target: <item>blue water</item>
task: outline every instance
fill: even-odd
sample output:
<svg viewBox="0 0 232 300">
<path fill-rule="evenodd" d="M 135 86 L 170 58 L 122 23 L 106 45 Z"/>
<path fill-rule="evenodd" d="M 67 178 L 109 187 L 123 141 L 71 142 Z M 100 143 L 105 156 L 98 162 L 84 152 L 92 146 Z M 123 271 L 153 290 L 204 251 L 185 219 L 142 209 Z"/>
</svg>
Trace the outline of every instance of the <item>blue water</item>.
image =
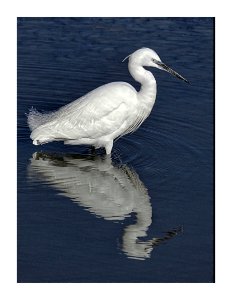
<svg viewBox="0 0 232 300">
<path fill-rule="evenodd" d="M 210 18 L 18 18 L 18 282 L 214 282 L 214 19 Z M 115 142 L 111 161 L 104 156 L 104 151 L 93 152 L 86 146 L 65 146 L 59 142 L 36 147 L 32 144 L 25 114 L 32 106 L 41 111 L 52 111 L 101 85 L 114 81 L 125 81 L 139 88 L 127 70 L 127 62 L 121 63 L 122 59 L 140 47 L 148 47 L 157 51 L 163 61 L 190 81 L 191 86 L 159 70 L 153 70 L 159 87 L 156 102 L 150 116 L 135 133 L 123 137 Z"/>
</svg>

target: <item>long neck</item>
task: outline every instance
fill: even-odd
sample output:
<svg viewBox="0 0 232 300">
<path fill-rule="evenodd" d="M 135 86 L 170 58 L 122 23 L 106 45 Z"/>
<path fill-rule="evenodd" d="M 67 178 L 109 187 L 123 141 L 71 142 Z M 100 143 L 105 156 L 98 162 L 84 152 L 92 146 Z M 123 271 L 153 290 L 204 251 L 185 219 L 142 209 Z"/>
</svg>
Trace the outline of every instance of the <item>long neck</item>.
<svg viewBox="0 0 232 300">
<path fill-rule="evenodd" d="M 138 96 L 142 102 L 146 102 L 146 104 L 150 103 L 153 106 L 155 102 L 156 97 L 157 89 L 156 81 L 152 73 L 146 70 L 141 66 L 137 65 L 133 63 L 129 63 L 128 69 L 129 68 L 130 73 L 135 80 L 141 84 L 141 87 Z"/>
</svg>

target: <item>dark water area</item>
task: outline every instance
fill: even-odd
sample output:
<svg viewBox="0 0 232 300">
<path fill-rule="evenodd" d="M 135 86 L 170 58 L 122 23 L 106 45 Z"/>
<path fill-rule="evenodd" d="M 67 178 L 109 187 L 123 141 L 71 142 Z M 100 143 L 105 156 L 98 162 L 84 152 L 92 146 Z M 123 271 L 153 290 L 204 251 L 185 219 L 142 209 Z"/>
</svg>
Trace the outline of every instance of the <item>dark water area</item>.
<svg viewBox="0 0 232 300">
<path fill-rule="evenodd" d="M 18 282 L 214 282 L 214 19 L 210 18 L 18 18 L 18 214 Z M 125 57 L 142 46 L 154 49 L 165 63 L 189 80 L 190 85 L 160 70 L 153 70 L 158 86 L 156 102 L 150 116 L 135 133 L 125 136 L 115 142 L 111 159 L 107 158 L 101 150 L 94 155 L 87 146 L 66 146 L 59 142 L 38 146 L 32 144 L 25 114 L 32 106 L 41 111 L 53 111 L 103 84 L 115 81 L 126 81 L 138 89 L 138 85 L 128 73 L 127 62 L 121 63 Z"/>
</svg>

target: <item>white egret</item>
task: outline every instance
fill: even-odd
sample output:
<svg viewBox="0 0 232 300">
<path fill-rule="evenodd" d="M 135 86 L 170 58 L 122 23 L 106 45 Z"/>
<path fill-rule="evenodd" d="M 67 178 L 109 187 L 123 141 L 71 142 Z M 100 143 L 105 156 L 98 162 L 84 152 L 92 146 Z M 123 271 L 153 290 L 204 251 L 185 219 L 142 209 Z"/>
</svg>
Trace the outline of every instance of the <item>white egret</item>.
<svg viewBox="0 0 232 300">
<path fill-rule="evenodd" d="M 138 92 L 129 84 L 125 82 L 113 82 L 99 87 L 88 93 L 82 97 L 60 108 L 57 111 L 43 114 L 32 108 L 28 115 L 28 124 L 32 132 L 30 136 L 34 145 L 38 145 L 55 141 L 64 141 L 64 144 L 77 145 L 84 144 L 93 146 L 96 148 L 104 147 L 107 154 L 110 154 L 113 146 L 113 141 L 118 138 L 137 129 L 149 115 L 155 102 L 157 90 L 156 80 L 150 71 L 147 70 L 143 67 L 154 67 L 168 72 L 180 79 L 188 83 L 188 81 L 163 63 L 155 51 L 148 48 L 142 48 L 128 56 L 129 60 L 128 68 L 130 73 L 135 80 L 141 84 L 141 88 Z"/>
</svg>

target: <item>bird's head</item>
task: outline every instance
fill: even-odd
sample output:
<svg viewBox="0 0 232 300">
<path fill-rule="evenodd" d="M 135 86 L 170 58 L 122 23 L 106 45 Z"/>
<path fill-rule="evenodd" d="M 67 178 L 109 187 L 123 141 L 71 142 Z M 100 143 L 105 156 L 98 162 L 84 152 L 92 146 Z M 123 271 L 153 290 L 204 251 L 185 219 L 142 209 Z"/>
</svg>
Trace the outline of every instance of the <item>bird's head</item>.
<svg viewBox="0 0 232 300">
<path fill-rule="evenodd" d="M 149 48 L 141 48 L 125 58 L 124 60 L 128 58 L 129 58 L 129 63 L 132 65 L 146 67 L 154 67 L 168 72 L 174 76 L 188 83 L 190 82 L 173 70 L 161 61 L 161 60 L 157 53 L 153 50 Z"/>
</svg>

